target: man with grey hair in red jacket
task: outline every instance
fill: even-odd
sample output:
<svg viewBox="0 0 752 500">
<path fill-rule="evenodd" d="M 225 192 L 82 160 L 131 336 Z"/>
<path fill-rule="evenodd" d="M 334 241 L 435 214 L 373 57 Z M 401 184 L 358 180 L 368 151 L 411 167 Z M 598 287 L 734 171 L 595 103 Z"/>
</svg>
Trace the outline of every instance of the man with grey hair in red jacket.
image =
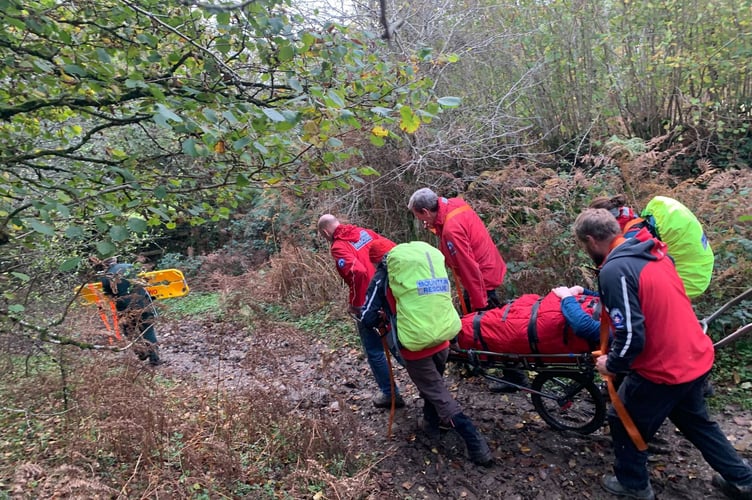
<svg viewBox="0 0 752 500">
<path fill-rule="evenodd" d="M 421 188 L 413 193 L 408 203 L 408 208 L 424 227 L 439 237 L 439 248 L 445 258 L 446 264 L 458 280 L 464 290 L 462 309 L 463 314 L 488 309 L 502 305 L 495 291 L 503 282 L 506 271 L 506 264 L 483 222 L 478 215 L 463 199 L 439 197 L 434 191 L 428 188 Z M 488 387 L 494 392 L 513 392 L 530 384 L 523 371 L 504 369 L 502 379 L 512 384 L 492 382 Z"/>
</svg>

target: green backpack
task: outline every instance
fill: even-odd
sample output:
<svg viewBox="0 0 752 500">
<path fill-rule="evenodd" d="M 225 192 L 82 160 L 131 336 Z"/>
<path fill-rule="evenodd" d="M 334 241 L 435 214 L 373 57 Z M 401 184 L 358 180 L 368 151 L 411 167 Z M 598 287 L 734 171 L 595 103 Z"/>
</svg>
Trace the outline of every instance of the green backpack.
<svg viewBox="0 0 752 500">
<path fill-rule="evenodd" d="M 673 259 L 678 273 L 684 284 L 687 295 L 691 298 L 701 295 L 708 287 L 711 279 L 714 262 L 714 255 L 701 224 L 696 217 L 685 205 L 674 199 L 662 196 L 655 196 L 646 206 L 641 215 L 646 221 L 649 229 L 653 235 L 665 243 L 668 248 L 668 252 Z"/>
<path fill-rule="evenodd" d="M 397 245 L 387 254 L 386 261 L 388 273 L 388 283 L 396 302 L 396 310 L 397 334 L 400 344 L 409 351 L 420 351 L 440 344 L 455 337 L 461 329 L 461 321 L 452 301 L 451 289 L 443 255 L 439 250 L 425 242 L 415 241 Z"/>
</svg>

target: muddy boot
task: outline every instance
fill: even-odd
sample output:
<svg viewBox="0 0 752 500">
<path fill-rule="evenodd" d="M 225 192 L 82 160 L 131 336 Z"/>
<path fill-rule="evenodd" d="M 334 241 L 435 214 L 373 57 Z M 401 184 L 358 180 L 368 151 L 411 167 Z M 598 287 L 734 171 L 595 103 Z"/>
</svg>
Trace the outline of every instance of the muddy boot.
<svg viewBox="0 0 752 500">
<path fill-rule="evenodd" d="M 144 361 L 149 357 L 150 346 L 146 342 L 142 341 L 137 341 L 139 342 L 134 343 L 132 348 L 134 352 L 137 356 L 139 360 Z"/>
<path fill-rule="evenodd" d="M 158 348 L 156 344 L 151 344 L 149 348 L 148 354 L 149 364 L 152 366 L 158 366 L 164 363 L 160 358 Z"/>
<path fill-rule="evenodd" d="M 513 393 L 518 391 L 522 388 L 530 388 L 530 383 L 529 378 L 525 372 L 518 370 L 508 369 L 504 369 L 502 380 L 509 382 L 517 385 L 512 385 L 502 382 L 490 381 L 488 385 L 490 392 L 497 393 Z"/>
<path fill-rule="evenodd" d="M 493 462 L 493 456 L 485 439 L 479 432 L 470 419 L 462 413 L 460 413 L 451 418 L 451 422 L 455 429 L 465 441 L 470 459 L 473 463 L 483 466 L 490 466 Z"/>
<path fill-rule="evenodd" d="M 440 429 L 440 420 L 437 412 L 434 406 L 429 401 L 424 401 L 423 412 L 423 418 L 420 424 L 420 428 L 426 435 L 432 443 L 437 443 L 440 439 L 441 434 Z"/>
</svg>

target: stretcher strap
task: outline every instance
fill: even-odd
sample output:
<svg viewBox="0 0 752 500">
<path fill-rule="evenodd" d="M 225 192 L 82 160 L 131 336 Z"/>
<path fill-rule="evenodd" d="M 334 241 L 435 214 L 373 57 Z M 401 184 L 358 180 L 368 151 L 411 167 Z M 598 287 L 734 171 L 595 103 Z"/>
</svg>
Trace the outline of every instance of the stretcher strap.
<svg viewBox="0 0 752 500">
<path fill-rule="evenodd" d="M 527 331 L 528 339 L 532 354 L 539 354 L 538 344 L 537 325 L 537 321 L 538 311 L 543 298 L 541 297 L 533 304 L 531 312 L 531 316 L 528 323 Z"/>
<path fill-rule="evenodd" d="M 480 311 L 475 314 L 473 321 L 473 328 L 474 342 L 481 345 L 485 351 L 489 351 L 487 344 L 482 336 L 481 327 L 482 318 L 486 311 Z"/>
<path fill-rule="evenodd" d="M 646 451 L 648 447 L 637 428 L 615 389 L 612 375 L 602 375 L 606 382 L 611 402 L 618 416 L 636 448 L 640 451 Z M 593 356 L 597 361 L 597 356 L 608 354 L 609 342 L 610 316 L 607 314 L 605 306 L 602 305 L 601 314 L 600 331 L 601 339 L 600 350 L 593 352 Z"/>
<path fill-rule="evenodd" d="M 502 322 L 506 321 L 508 315 L 514 302 L 515 301 L 509 301 L 505 306 L 503 310 L 503 312 L 501 320 Z"/>
</svg>

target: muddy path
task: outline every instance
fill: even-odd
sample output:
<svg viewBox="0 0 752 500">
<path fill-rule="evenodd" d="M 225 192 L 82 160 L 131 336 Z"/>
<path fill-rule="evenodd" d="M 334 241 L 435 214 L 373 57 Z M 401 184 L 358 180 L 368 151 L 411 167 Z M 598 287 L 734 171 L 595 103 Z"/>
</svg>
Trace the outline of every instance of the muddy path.
<svg viewBox="0 0 752 500">
<path fill-rule="evenodd" d="M 364 360 L 357 346 L 333 349 L 314 341 L 304 333 L 283 324 L 256 325 L 253 330 L 238 329 L 226 324 L 207 320 L 183 322 L 179 325 L 167 322 L 159 325 L 164 365 L 158 368 L 166 376 L 192 380 L 226 390 L 252 389 L 262 384 L 295 405 L 299 411 L 316 413 L 342 411 L 343 404 L 354 414 L 365 452 L 381 457 L 371 471 L 372 498 L 419 499 L 588 499 L 611 498 L 599 487 L 599 477 L 610 471 L 613 458 L 607 428 L 585 435 L 553 431 L 536 413 L 527 394 L 500 395 L 489 392 L 484 379 L 462 377 L 458 366 L 450 366 L 447 382 L 457 398 L 488 440 L 496 460 L 491 468 L 478 467 L 465 460 L 463 441 L 452 431 L 444 433 L 438 446 L 432 446 L 417 429 L 422 403 L 403 369 L 395 368 L 396 378 L 406 400 L 406 407 L 396 411 L 391 437 L 386 437 L 390 412 L 373 408 L 371 401 L 375 388 Z M 694 499 L 723 498 L 710 484 L 712 473 L 700 454 L 667 422 L 652 444 L 650 461 L 653 487 L 659 499 Z M 712 414 L 744 457 L 752 458 L 752 415 L 730 408 Z"/>
</svg>

